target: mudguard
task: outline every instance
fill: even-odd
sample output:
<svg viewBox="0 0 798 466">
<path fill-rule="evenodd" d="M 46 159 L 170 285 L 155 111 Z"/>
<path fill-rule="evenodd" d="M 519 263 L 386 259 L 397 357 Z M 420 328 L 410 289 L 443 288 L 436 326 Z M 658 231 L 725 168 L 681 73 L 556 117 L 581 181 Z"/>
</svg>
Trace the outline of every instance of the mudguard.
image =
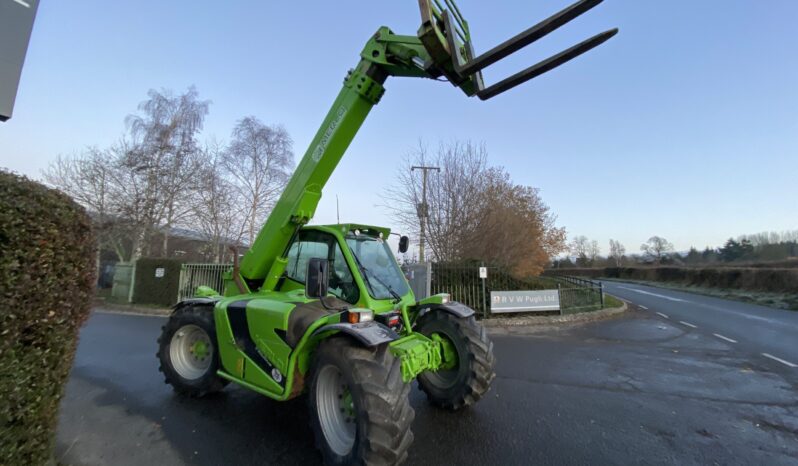
<svg viewBox="0 0 798 466">
<path fill-rule="evenodd" d="M 366 347 L 372 347 L 399 339 L 399 335 L 393 330 L 386 326 L 376 321 L 370 321 L 353 324 L 349 323 L 336 323 L 323 326 L 314 331 L 313 336 L 328 331 L 339 331 L 354 338 Z"/>
<path fill-rule="evenodd" d="M 202 305 L 207 305 L 214 306 L 219 299 L 220 298 L 198 297 L 193 298 L 189 298 L 179 302 L 172 307 L 173 310 L 176 310 L 185 306 L 197 304 Z"/>
<path fill-rule="evenodd" d="M 427 313 L 433 311 L 441 311 L 449 313 L 459 318 L 467 318 L 474 315 L 475 311 L 469 307 L 461 303 L 455 301 L 451 301 L 444 304 L 430 304 L 423 307 L 419 313 L 417 318 L 420 318 Z"/>
</svg>

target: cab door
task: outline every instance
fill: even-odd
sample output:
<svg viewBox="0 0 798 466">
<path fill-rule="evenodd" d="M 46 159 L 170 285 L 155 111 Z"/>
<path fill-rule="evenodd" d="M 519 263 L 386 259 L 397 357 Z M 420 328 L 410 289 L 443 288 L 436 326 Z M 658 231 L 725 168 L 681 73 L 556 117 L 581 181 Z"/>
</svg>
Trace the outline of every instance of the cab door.
<svg viewBox="0 0 798 466">
<path fill-rule="evenodd" d="M 302 230 L 288 251 L 288 263 L 285 271 L 285 275 L 280 287 L 280 291 L 288 291 L 296 289 L 304 289 L 306 281 L 307 265 L 311 258 L 328 259 L 330 272 L 329 283 L 329 292 L 344 301 L 356 306 L 360 298 L 360 291 L 352 273 L 335 236 L 326 232 L 315 230 Z"/>
</svg>

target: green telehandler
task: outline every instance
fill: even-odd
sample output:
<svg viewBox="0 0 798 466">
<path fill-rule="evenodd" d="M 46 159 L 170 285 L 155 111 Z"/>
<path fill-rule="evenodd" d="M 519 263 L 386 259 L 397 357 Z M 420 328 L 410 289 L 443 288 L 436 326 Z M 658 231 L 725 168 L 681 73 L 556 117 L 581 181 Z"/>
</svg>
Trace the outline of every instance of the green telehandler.
<svg viewBox="0 0 798 466">
<path fill-rule="evenodd" d="M 178 393 L 198 397 L 222 390 L 231 381 L 281 402 L 307 393 L 317 447 L 327 464 L 392 464 L 404 461 L 413 438 L 410 427 L 414 414 L 407 397 L 414 378 L 433 405 L 455 411 L 473 404 L 488 391 L 495 376 L 493 346 L 471 309 L 443 293 L 416 300 L 388 246 L 389 229 L 370 225 L 348 224 L 309 226 L 324 186 L 372 107 L 381 99 L 388 76 L 418 77 L 449 81 L 467 94 L 486 100 L 550 70 L 604 42 L 617 32 L 617 28 L 600 34 L 488 87 L 483 84 L 481 70 L 540 38 L 599 4 L 602 0 L 582 0 L 481 55 L 474 56 L 468 25 L 452 0 L 419 0 L 422 23 L 416 36 L 394 34 L 388 27 L 380 27 L 361 51 L 359 64 L 345 76 L 343 87 L 304 156 L 253 244 L 225 275 L 224 290 L 200 287 L 193 298 L 177 303 L 159 339 L 158 359 L 166 380 Z M 399 252 L 407 251 L 408 237 L 400 237 Z"/>
</svg>

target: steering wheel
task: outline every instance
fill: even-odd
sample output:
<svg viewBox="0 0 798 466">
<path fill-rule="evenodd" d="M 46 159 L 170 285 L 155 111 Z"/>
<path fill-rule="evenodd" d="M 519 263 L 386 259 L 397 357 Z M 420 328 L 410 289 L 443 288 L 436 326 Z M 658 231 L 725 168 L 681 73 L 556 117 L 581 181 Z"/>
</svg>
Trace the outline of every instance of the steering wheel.
<svg viewBox="0 0 798 466">
<path fill-rule="evenodd" d="M 340 294 L 339 298 L 352 304 L 358 299 L 358 291 L 354 281 L 345 281 L 332 267 L 329 282 L 329 287 L 331 290 L 340 289 Z"/>
</svg>

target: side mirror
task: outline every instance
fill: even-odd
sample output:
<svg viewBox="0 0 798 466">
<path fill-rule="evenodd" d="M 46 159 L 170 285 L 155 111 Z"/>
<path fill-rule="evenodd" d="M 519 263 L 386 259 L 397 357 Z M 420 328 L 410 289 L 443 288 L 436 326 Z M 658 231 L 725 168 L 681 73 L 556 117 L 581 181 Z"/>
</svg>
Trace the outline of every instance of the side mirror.
<svg viewBox="0 0 798 466">
<path fill-rule="evenodd" d="M 399 241 L 398 252 L 403 253 L 407 252 L 409 245 L 409 240 L 408 236 L 401 236 Z"/>
<path fill-rule="evenodd" d="M 329 264 L 328 260 L 319 258 L 312 258 L 309 260 L 306 277 L 306 296 L 310 298 L 323 298 L 327 296 L 329 285 L 329 277 L 328 270 Z"/>
</svg>

